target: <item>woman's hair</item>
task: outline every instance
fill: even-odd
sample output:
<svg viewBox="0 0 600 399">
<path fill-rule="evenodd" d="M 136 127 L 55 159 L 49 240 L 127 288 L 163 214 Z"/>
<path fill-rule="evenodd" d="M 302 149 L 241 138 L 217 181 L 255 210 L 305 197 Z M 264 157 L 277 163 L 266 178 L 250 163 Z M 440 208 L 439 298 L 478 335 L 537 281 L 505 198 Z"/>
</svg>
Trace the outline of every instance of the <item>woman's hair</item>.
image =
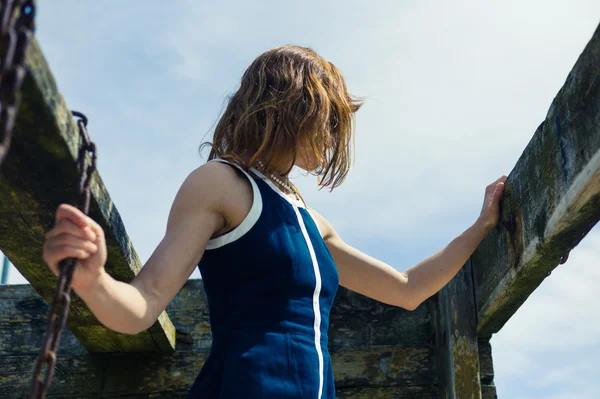
<svg viewBox="0 0 600 399">
<path fill-rule="evenodd" d="M 342 183 L 350 168 L 353 144 L 354 114 L 363 103 L 348 93 L 344 79 L 339 70 L 310 48 L 295 46 L 281 46 L 268 51 L 256 58 L 243 75 L 239 89 L 230 97 L 226 108 L 215 129 L 212 143 L 204 143 L 201 147 L 210 146 L 209 159 L 220 158 L 232 160 L 246 168 L 255 167 L 261 160 L 267 172 L 282 171 L 289 174 L 298 156 L 303 156 L 316 166 L 313 172 L 320 176 L 319 185 L 333 189 Z"/>
</svg>

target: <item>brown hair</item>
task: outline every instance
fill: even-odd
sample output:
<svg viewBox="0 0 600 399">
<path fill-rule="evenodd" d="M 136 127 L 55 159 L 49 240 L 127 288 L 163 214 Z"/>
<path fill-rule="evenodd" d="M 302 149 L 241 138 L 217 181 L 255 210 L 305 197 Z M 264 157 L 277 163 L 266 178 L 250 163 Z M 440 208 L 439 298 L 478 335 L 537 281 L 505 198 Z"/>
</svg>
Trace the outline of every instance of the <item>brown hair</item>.
<svg viewBox="0 0 600 399">
<path fill-rule="evenodd" d="M 244 73 L 239 90 L 230 97 L 226 108 L 215 129 L 212 143 L 203 143 L 211 148 L 209 159 L 222 158 L 237 162 L 247 169 L 262 161 L 267 171 L 283 171 L 288 174 L 296 161 L 300 149 L 306 152 L 306 158 L 315 162 L 315 169 L 311 171 L 320 176 L 319 185 L 333 189 L 342 183 L 350 168 L 353 144 L 354 114 L 362 105 L 360 100 L 349 95 L 343 76 L 335 66 L 321 57 L 313 49 L 297 46 L 281 46 L 268 51 L 256 58 Z"/>
</svg>

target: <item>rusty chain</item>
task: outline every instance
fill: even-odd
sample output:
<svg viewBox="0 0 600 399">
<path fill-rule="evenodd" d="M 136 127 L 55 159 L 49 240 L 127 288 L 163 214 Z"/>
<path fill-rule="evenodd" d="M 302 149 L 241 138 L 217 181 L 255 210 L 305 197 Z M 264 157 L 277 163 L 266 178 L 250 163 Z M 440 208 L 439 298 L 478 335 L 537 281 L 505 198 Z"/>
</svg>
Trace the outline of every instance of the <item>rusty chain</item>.
<svg viewBox="0 0 600 399">
<path fill-rule="evenodd" d="M 68 258 L 59 263 L 59 275 L 54 297 L 47 319 L 45 340 L 39 357 L 36 363 L 34 374 L 30 399 L 44 399 L 52 379 L 56 363 L 56 353 L 60 335 L 66 324 L 71 300 L 70 296 L 73 273 L 78 262 L 77 258 Z M 79 182 L 77 207 L 87 215 L 89 210 L 90 196 L 90 185 L 91 177 L 96 169 L 96 148 L 94 143 L 90 141 L 87 131 L 87 117 L 81 113 L 73 111 L 73 115 L 78 118 L 77 123 L 82 144 L 79 150 L 77 163 L 81 174 Z M 46 376 L 41 379 L 42 368 L 45 364 L 46 368 Z M 87 158 L 91 159 L 89 164 L 86 168 Z"/>
<path fill-rule="evenodd" d="M 7 155 L 10 145 L 15 118 L 19 109 L 20 95 L 19 91 L 25 75 L 25 56 L 28 45 L 32 39 L 35 28 L 34 20 L 36 8 L 35 0 L 5 0 L 0 3 L 0 111 L 0 166 Z"/>
</svg>

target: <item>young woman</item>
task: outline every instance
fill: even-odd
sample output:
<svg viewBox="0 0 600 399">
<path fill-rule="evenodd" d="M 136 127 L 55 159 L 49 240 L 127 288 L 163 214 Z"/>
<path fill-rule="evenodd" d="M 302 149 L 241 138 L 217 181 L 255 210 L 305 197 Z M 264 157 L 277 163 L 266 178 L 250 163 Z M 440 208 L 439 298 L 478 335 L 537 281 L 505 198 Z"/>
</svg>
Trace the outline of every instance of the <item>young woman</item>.
<svg viewBox="0 0 600 399">
<path fill-rule="evenodd" d="M 198 265 L 207 295 L 213 339 L 211 353 L 189 393 L 189 398 L 268 399 L 335 398 L 332 367 L 327 347 L 328 318 L 338 284 L 379 301 L 412 310 L 447 284 L 464 264 L 481 241 L 498 222 L 500 200 L 506 175 L 486 187 L 483 209 L 474 224 L 443 249 L 403 273 L 347 245 L 324 218 L 305 205 L 297 189 L 287 180 L 293 165 L 320 176 L 320 186 L 334 188 L 341 184 L 349 170 L 354 114 L 361 104 L 349 95 L 343 78 L 337 68 L 309 48 L 285 45 L 260 55 L 245 72 L 239 90 L 234 94 L 216 128 L 208 163 L 189 173 L 173 203 L 163 240 L 131 284 L 117 281 L 105 273 L 106 249 L 103 231 L 98 224 L 70 205 L 61 205 L 57 210 L 55 227 L 47 234 L 43 258 L 57 276 L 59 261 L 69 256 L 81 259 L 73 277 L 73 288 L 105 326 L 119 332 L 135 335 L 152 325 Z"/>
</svg>

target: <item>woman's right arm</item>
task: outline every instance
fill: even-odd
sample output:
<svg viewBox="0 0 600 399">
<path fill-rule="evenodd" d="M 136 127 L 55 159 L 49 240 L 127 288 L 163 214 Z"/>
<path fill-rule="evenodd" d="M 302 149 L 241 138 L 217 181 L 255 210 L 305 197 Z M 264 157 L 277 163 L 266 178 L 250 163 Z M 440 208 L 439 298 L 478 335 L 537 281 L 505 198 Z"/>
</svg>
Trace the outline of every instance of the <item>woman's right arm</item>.
<svg viewBox="0 0 600 399">
<path fill-rule="evenodd" d="M 173 203 L 168 220 L 166 234 L 148 261 L 131 283 L 118 282 L 105 272 L 106 250 L 103 231 L 94 221 L 72 206 L 62 204 L 57 211 L 57 225 L 48 233 L 44 249 L 44 259 L 54 273 L 58 276 L 58 262 L 62 259 L 73 256 L 79 258 L 73 279 L 72 287 L 102 324 L 115 331 L 128 334 L 136 334 L 150 327 L 185 283 L 199 262 L 211 236 L 226 225 L 223 208 L 231 185 L 235 183 L 235 173 L 229 166 L 210 162 L 191 173 L 182 185 Z"/>
</svg>

